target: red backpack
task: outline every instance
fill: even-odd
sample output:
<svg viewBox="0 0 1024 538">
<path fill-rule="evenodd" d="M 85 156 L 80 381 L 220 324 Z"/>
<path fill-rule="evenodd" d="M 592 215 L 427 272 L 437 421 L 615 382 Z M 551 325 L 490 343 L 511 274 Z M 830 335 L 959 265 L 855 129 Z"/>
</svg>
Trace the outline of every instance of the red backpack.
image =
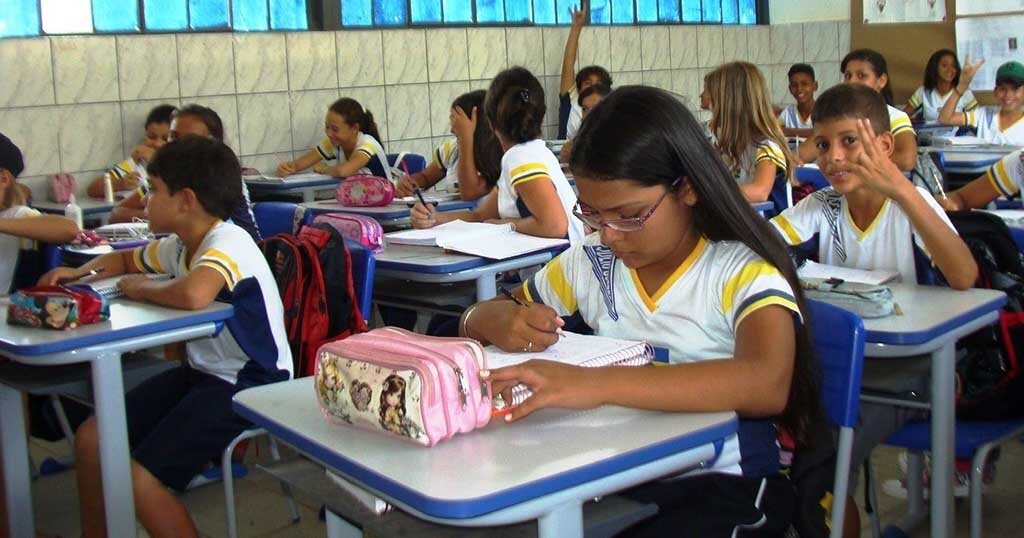
<svg viewBox="0 0 1024 538">
<path fill-rule="evenodd" d="M 369 330 L 359 309 L 353 283 L 351 256 L 340 234 L 328 225 L 303 226 L 297 236 L 284 233 L 273 236 L 259 243 L 277 283 L 284 307 L 285 327 L 293 356 L 295 377 L 312 376 L 315 368 L 315 353 L 322 344 Z"/>
</svg>

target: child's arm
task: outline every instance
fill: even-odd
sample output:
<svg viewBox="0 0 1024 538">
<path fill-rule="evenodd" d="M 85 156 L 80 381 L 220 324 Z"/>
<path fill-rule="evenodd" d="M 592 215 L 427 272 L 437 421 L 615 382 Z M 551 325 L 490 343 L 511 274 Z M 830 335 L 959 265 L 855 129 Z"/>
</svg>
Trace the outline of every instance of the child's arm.
<svg viewBox="0 0 1024 538">
<path fill-rule="evenodd" d="M 7 234 L 23 238 L 50 243 L 69 243 L 75 238 L 79 231 L 76 223 L 62 216 L 50 215 L 38 215 L 38 216 L 18 218 L 0 218 L 0 234 Z"/>
<path fill-rule="evenodd" d="M 425 189 L 431 187 L 443 179 L 443 173 L 438 164 L 431 162 L 423 171 L 404 176 L 399 180 L 396 186 L 396 195 L 400 197 L 412 196 L 416 188 Z"/>
<path fill-rule="evenodd" d="M 111 175 L 112 190 L 117 191 L 126 191 L 138 187 L 138 183 L 139 174 L 136 172 L 132 172 L 122 177 L 112 174 Z M 89 197 L 96 198 L 105 198 L 104 175 L 100 175 L 93 179 L 86 190 Z"/>
<path fill-rule="evenodd" d="M 575 86 L 575 65 L 577 57 L 578 44 L 579 38 L 582 28 L 586 23 L 589 9 L 589 0 L 582 0 L 581 5 L 579 10 L 570 8 L 571 20 L 572 20 L 569 35 L 566 41 L 562 63 L 560 83 L 560 95 L 564 95 L 570 93 Z"/>
<path fill-rule="evenodd" d="M 966 185 L 948 194 L 946 198 L 937 200 L 940 205 L 948 211 L 957 211 L 978 208 L 983 208 L 989 203 L 996 199 L 1000 194 L 994 186 L 989 177 L 990 172 L 977 178 Z"/>
<path fill-rule="evenodd" d="M 540 179 L 521 183 L 513 187 L 530 210 L 531 216 L 523 218 L 500 219 L 496 222 L 510 222 L 514 224 L 516 231 L 532 236 L 555 238 L 564 238 L 568 232 L 568 218 L 552 181 Z"/>
<path fill-rule="evenodd" d="M 943 124 L 960 126 L 968 124 L 968 112 L 956 112 L 956 109 L 960 99 L 969 88 L 971 82 L 979 69 L 985 62 L 984 60 L 972 64 L 968 55 L 963 65 L 958 85 L 953 90 L 954 94 L 947 99 L 940 111 L 938 121 Z"/>
<path fill-rule="evenodd" d="M 111 212 L 110 223 L 132 222 L 135 218 L 146 219 L 145 204 L 143 197 L 137 190 L 127 197 L 115 205 Z"/>
<path fill-rule="evenodd" d="M 356 174 L 363 168 L 367 166 L 371 159 L 370 155 L 363 151 L 356 149 L 353 153 L 345 162 L 334 165 L 330 165 L 325 162 L 318 163 L 313 168 L 314 172 L 331 176 L 344 178 Z"/>
<path fill-rule="evenodd" d="M 474 137 L 478 119 L 477 108 L 474 106 L 469 116 L 459 107 L 454 107 L 454 113 L 452 123 L 452 128 L 457 140 L 459 156 L 457 163 L 457 172 L 459 183 L 460 198 L 465 201 L 477 200 L 485 196 L 491 190 L 484 179 L 480 174 L 475 161 L 475 142 Z"/>
<path fill-rule="evenodd" d="M 559 163 L 567 163 L 570 161 L 572 152 L 573 144 L 573 140 L 567 140 L 563 145 L 560 152 L 559 157 Z"/>
<path fill-rule="evenodd" d="M 132 299 L 185 310 L 195 310 L 203 308 L 212 303 L 225 285 L 225 279 L 219 272 L 209 267 L 198 266 L 183 276 L 164 281 L 153 280 L 142 276 L 127 277 L 118 281 L 118 286 L 126 296 Z"/>
<path fill-rule="evenodd" d="M 908 172 L 913 171 L 917 164 L 917 140 L 916 135 L 912 129 L 894 135 L 895 144 L 893 154 L 891 158 L 901 171 Z"/>
<path fill-rule="evenodd" d="M 320 162 L 323 158 L 318 151 L 314 148 L 295 160 L 284 162 L 278 165 L 276 172 L 279 176 L 283 177 L 300 172 Z"/>
<path fill-rule="evenodd" d="M 411 211 L 411 223 L 413 227 L 418 229 L 429 228 L 455 220 L 461 220 L 467 222 L 482 222 L 498 219 L 497 191 L 495 190 L 485 196 L 474 210 L 439 212 L 431 204 L 426 207 L 419 203 L 415 204 Z"/>
<path fill-rule="evenodd" d="M 95 269 L 101 270 L 96 278 L 107 278 L 124 274 L 141 272 L 133 260 L 134 250 L 119 250 L 97 257 L 78 268 L 66 267 L 59 267 L 46 272 L 38 281 L 38 285 L 56 285 L 87 273 Z"/>
<path fill-rule="evenodd" d="M 746 199 L 751 202 L 762 202 L 767 201 L 773 187 L 778 168 L 772 161 L 766 159 L 758 163 L 755 168 L 753 181 L 740 186 L 740 189 Z"/>
<path fill-rule="evenodd" d="M 977 268 L 969 249 L 954 229 L 947 225 L 921 195 L 916 188 L 885 155 L 868 121 L 862 118 L 858 123 L 858 134 L 864 149 L 858 162 L 850 164 L 850 171 L 862 178 L 868 187 L 884 195 L 899 204 L 910 220 L 936 265 L 953 289 L 967 289 L 973 285 L 977 277 Z"/>
</svg>

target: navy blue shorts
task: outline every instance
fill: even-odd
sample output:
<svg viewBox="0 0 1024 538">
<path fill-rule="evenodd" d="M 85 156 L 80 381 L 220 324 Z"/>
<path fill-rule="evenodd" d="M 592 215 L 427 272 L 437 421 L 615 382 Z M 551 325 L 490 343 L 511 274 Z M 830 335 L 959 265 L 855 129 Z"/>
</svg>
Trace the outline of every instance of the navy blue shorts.
<svg viewBox="0 0 1024 538">
<path fill-rule="evenodd" d="M 126 410 L 128 434 L 133 459 L 137 461 L 165 485 L 181 492 L 211 461 L 219 462 L 223 449 L 238 435 L 252 425 L 234 413 L 231 405 L 232 397 L 239 389 L 234 385 L 214 376 L 183 366 L 159 374 L 142 383 L 126 395 Z"/>
</svg>

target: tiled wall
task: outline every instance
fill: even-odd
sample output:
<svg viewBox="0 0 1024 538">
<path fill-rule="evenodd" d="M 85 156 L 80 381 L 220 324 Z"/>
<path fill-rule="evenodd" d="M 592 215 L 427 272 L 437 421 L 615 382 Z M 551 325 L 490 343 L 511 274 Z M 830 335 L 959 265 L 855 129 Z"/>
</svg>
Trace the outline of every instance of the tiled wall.
<svg viewBox="0 0 1024 538">
<path fill-rule="evenodd" d="M 508 65 L 524 65 L 542 79 L 548 100 L 547 134 L 554 137 L 561 56 L 568 28 L 481 28 L 245 34 L 191 34 L 136 36 L 90 36 L 0 40 L 0 129 L 24 150 L 27 168 L 22 179 L 41 195 L 45 176 L 62 171 L 74 173 L 84 189 L 85 180 L 124 158 L 141 137 L 145 115 L 156 103 L 200 104 L 214 108 L 222 115 L 229 144 L 242 156 L 243 164 L 270 171 L 278 162 L 301 154 L 321 140 L 323 116 L 328 105 L 339 96 L 353 96 L 375 115 L 387 150 L 426 153 L 448 134 L 448 110 L 453 99 L 461 93 L 488 86 L 489 78 Z M 759 64 L 768 79 L 776 102 L 791 102 L 785 73 L 792 62 L 807 61 L 815 67 L 823 89 L 839 80 L 838 62 L 849 47 L 849 22 L 818 22 L 755 27 L 684 26 L 587 27 L 580 39 L 579 66 L 597 64 L 609 67 L 616 85 L 649 84 L 682 94 L 695 109 L 704 73 L 726 60 L 743 59 Z"/>
</svg>

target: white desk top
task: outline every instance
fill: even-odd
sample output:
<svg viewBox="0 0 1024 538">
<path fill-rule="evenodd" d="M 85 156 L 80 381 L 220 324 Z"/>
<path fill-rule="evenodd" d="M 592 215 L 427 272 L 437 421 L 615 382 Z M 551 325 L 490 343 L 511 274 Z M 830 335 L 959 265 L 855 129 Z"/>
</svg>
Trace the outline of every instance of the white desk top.
<svg viewBox="0 0 1024 538">
<path fill-rule="evenodd" d="M 924 286 L 900 283 L 890 283 L 895 299 L 903 314 L 864 320 L 868 342 L 901 345 L 919 344 L 943 335 L 981 316 L 999 309 L 1006 301 L 1005 293 L 999 291 L 983 289 L 972 289 L 960 291 L 938 286 Z"/>
</svg>

